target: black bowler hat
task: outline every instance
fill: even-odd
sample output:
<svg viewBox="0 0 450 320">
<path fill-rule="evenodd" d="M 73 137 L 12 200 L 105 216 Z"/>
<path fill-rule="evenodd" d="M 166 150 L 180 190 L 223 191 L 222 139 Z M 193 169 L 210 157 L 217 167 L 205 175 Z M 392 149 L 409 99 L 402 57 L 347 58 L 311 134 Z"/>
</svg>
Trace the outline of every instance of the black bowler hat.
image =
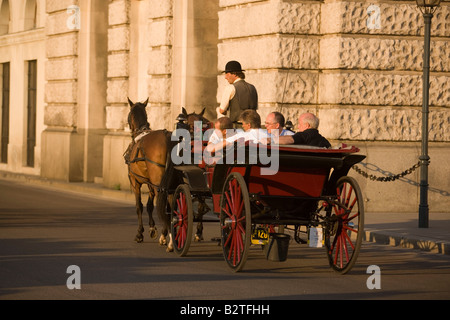
<svg viewBox="0 0 450 320">
<path fill-rule="evenodd" d="M 230 61 L 226 64 L 225 71 L 222 72 L 225 73 L 238 72 L 242 72 L 246 70 L 242 70 L 241 65 L 238 61 Z"/>
</svg>

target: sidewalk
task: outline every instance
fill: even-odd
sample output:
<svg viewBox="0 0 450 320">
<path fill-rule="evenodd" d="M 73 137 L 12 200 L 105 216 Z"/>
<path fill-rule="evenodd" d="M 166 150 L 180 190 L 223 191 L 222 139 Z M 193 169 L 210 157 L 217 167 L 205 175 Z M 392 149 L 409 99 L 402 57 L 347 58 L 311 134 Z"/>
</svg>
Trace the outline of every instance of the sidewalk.
<svg viewBox="0 0 450 320">
<path fill-rule="evenodd" d="M 433 253 L 444 254 L 450 254 L 450 213 L 429 213 L 429 228 L 418 228 L 418 212 L 414 213 L 366 213 L 365 218 L 365 232 L 364 241 L 421 250 Z M 55 188 L 61 190 L 76 192 L 128 202 L 134 207 L 134 195 L 128 188 L 125 190 L 118 190 L 108 189 L 99 184 L 78 182 L 72 183 L 44 179 L 39 177 L 0 171 L 0 179 L 8 180 L 12 180 Z"/>
</svg>

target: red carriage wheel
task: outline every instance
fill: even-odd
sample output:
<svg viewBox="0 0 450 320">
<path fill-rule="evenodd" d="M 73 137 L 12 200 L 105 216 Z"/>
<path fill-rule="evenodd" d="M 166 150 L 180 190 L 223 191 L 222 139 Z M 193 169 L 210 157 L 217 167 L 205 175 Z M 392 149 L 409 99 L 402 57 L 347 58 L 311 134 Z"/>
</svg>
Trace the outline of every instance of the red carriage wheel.
<svg viewBox="0 0 450 320">
<path fill-rule="evenodd" d="M 243 267 L 246 261 L 250 245 L 251 231 L 251 218 L 249 194 L 245 181 L 240 173 L 231 173 L 227 178 L 224 185 L 220 205 L 221 210 L 220 215 L 220 222 L 223 253 L 229 267 L 235 272 L 240 271 Z"/>
<path fill-rule="evenodd" d="M 325 232 L 325 241 L 329 262 L 331 267 L 338 272 L 344 274 L 351 270 L 357 259 L 360 249 L 362 241 L 364 229 L 364 208 L 362 194 L 358 184 L 355 179 L 346 176 L 339 179 L 336 186 L 337 203 L 333 204 L 331 209 L 328 213 L 329 222 Z"/>
<path fill-rule="evenodd" d="M 188 185 L 183 184 L 178 186 L 174 194 L 172 209 L 171 226 L 171 230 L 174 248 L 174 251 L 180 256 L 185 256 L 189 249 L 192 237 L 193 219 L 193 207 L 191 195 Z"/>
</svg>

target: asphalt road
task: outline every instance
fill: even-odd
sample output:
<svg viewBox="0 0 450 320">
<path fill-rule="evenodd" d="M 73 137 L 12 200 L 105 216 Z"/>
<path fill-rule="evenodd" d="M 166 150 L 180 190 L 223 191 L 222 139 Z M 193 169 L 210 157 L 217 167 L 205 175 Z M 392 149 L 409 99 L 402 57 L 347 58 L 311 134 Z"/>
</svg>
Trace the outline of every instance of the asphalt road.
<svg viewBox="0 0 450 320">
<path fill-rule="evenodd" d="M 0 180 L 0 300 L 56 299 L 60 300 L 163 299 L 189 301 L 214 300 L 246 301 L 250 300 L 367 299 L 450 299 L 450 256 L 434 254 L 368 243 L 364 243 L 356 265 L 348 275 L 339 275 L 330 269 L 324 248 L 311 248 L 291 242 L 287 262 L 266 261 L 259 246 L 252 247 L 245 269 L 239 273 L 231 273 L 223 259 L 221 247 L 210 239 L 219 235 L 219 225 L 215 223 L 205 223 L 205 242 L 192 244 L 188 256 L 181 258 L 172 253 L 168 253 L 154 240 L 150 240 L 146 231 L 143 244 L 137 244 L 133 241 L 137 227 L 134 204 L 126 202 L 60 191 L 46 187 L 27 185 L 16 181 Z M 368 289 L 367 282 L 372 273 L 366 273 L 370 265 L 378 265 L 380 272 L 379 280 L 380 288 Z M 67 283 L 75 283 L 79 274 L 80 289 L 69 289 Z M 68 272 L 68 266 L 79 266 L 79 273 Z"/>
</svg>

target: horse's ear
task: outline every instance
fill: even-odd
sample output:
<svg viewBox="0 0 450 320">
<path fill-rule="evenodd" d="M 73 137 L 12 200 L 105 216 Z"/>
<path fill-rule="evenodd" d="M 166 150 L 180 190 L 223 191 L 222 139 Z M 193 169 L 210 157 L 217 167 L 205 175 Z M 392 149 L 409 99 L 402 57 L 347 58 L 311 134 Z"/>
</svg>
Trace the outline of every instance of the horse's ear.
<svg viewBox="0 0 450 320">
<path fill-rule="evenodd" d="M 183 106 L 182 108 L 182 113 L 187 116 L 188 114 L 185 108 Z"/>
<path fill-rule="evenodd" d="M 131 106 L 129 107 L 133 107 L 134 105 L 134 103 L 129 99 L 131 98 L 127 97 L 129 105 Z"/>
<path fill-rule="evenodd" d="M 207 107 L 204 107 L 200 114 L 200 116 L 203 116 L 205 112 L 206 108 Z"/>
<path fill-rule="evenodd" d="M 149 98 L 147 98 L 147 99 L 143 104 L 145 105 L 143 106 L 147 106 L 148 102 L 149 102 Z"/>
</svg>

